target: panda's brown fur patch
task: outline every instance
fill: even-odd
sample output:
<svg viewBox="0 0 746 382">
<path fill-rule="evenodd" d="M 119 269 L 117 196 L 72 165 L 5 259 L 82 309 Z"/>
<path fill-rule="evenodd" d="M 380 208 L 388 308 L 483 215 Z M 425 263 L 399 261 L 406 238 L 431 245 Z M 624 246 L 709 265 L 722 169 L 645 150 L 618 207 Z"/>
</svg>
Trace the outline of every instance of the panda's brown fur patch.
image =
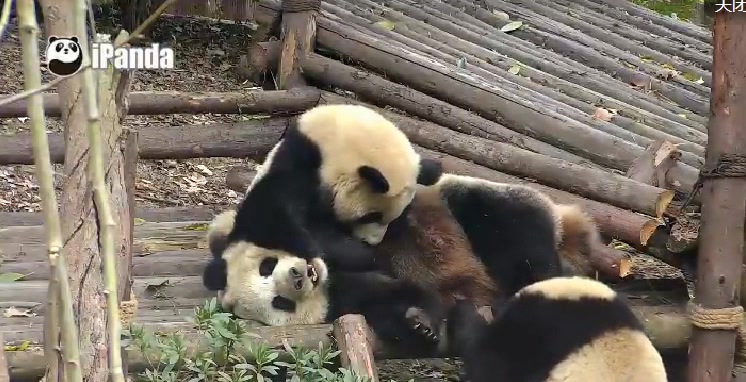
<svg viewBox="0 0 746 382">
<path fill-rule="evenodd" d="M 596 269 L 591 262 L 591 255 L 596 248 L 603 245 L 597 226 L 590 216 L 583 211 L 579 206 L 574 205 L 556 204 L 555 211 L 561 223 L 561 231 L 560 240 L 558 244 L 558 249 L 561 259 L 573 268 L 574 272 L 579 275 L 593 276 Z"/>
<path fill-rule="evenodd" d="M 453 305 L 456 297 L 466 299 L 478 306 L 491 305 L 498 290 L 494 282 L 488 274 L 484 265 L 474 254 L 467 237 L 441 197 L 437 187 L 419 187 L 407 215 L 406 228 L 396 235 L 386 237 L 377 247 L 377 256 L 385 262 L 392 273 L 398 278 L 409 280 L 429 290 L 437 290 L 446 309 Z"/>
</svg>

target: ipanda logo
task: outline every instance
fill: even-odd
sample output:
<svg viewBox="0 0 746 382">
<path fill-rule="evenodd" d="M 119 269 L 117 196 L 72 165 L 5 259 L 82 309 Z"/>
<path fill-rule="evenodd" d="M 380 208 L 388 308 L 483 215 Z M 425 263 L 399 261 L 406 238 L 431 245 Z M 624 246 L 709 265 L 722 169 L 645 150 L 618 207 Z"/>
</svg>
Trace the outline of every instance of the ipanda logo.
<svg viewBox="0 0 746 382">
<path fill-rule="evenodd" d="M 91 58 L 91 67 L 95 69 L 107 69 L 111 61 L 114 68 L 121 70 L 134 69 L 174 69 L 174 53 L 171 48 L 161 47 L 156 43 L 148 47 L 125 47 L 115 48 L 113 43 L 107 41 L 105 42 L 92 43 Z M 82 66 L 82 50 L 77 37 L 73 36 L 65 37 L 49 36 L 45 57 L 49 71 L 59 76 L 68 76 L 77 73 Z"/>
</svg>

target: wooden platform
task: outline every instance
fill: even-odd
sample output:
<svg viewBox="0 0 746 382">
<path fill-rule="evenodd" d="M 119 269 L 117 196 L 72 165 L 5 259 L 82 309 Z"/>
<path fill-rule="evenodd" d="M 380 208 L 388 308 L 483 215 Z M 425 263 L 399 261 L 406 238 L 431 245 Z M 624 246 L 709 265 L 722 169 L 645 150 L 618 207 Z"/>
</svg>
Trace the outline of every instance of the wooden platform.
<svg viewBox="0 0 746 382">
<path fill-rule="evenodd" d="M 139 302 L 139 312 L 134 322 L 152 332 L 182 332 L 189 343 L 196 344 L 196 333 L 193 326 L 187 319 L 197 307 L 216 294 L 202 287 L 201 271 L 209 258 L 205 238 L 207 224 L 214 212 L 197 209 L 192 213 L 170 209 L 156 210 L 139 210 L 137 216 L 144 221 L 135 226 L 135 256 L 133 260 L 134 293 Z M 41 376 L 44 357 L 41 350 L 48 272 L 42 226 L 32 224 L 40 222 L 40 217 L 32 214 L 0 214 L 0 256 L 3 261 L 0 272 L 17 272 L 26 275 L 21 281 L 0 285 L 0 331 L 7 345 L 18 345 L 28 341 L 30 347 L 25 351 L 8 353 L 9 367 L 14 378 L 25 379 Z M 688 330 L 684 304 L 688 297 L 683 280 L 632 280 L 616 285 L 616 289 L 629 295 L 629 300 L 652 333 L 657 345 L 664 349 L 679 349 L 686 346 L 686 335 L 680 334 Z M 319 342 L 330 343 L 331 324 L 277 327 L 255 327 L 254 332 L 271 347 L 281 347 L 283 339 L 294 346 L 316 347 Z M 411 358 L 417 355 L 403 354 L 378 346 L 377 358 Z M 137 353 L 131 350 L 128 356 L 134 372 L 144 365 Z M 19 314 L 8 314 L 11 307 Z M 6 225 L 10 222 L 19 225 Z"/>
</svg>

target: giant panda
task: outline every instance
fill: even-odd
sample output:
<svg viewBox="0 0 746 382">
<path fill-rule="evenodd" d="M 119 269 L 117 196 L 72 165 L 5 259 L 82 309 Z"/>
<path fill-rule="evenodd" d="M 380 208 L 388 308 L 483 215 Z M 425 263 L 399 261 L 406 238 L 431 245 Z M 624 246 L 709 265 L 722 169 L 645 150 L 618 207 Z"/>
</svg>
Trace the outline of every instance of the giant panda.
<svg viewBox="0 0 746 382">
<path fill-rule="evenodd" d="M 507 381 L 524 382 L 581 382 L 594 381 L 617 382 L 667 382 L 667 377 L 662 358 L 644 332 L 643 327 L 623 299 L 603 283 L 584 277 L 557 277 L 534 283 L 523 288 L 498 309 L 490 323 L 480 316 L 475 306 L 464 300 L 459 300 L 448 314 L 448 336 L 464 365 L 469 382 Z"/>
<path fill-rule="evenodd" d="M 284 249 L 263 247 L 247 240 L 226 241 L 226 233 L 232 229 L 237 211 L 229 210 L 218 215 L 208 228 L 208 241 L 210 250 L 213 254 L 220 253 L 225 265 L 225 284 L 218 295 L 222 307 L 241 318 L 254 320 L 268 325 L 313 324 L 332 321 L 345 314 L 363 314 L 375 333 L 385 341 L 394 341 L 397 347 L 413 351 L 436 351 L 441 331 L 440 321 L 443 315 L 437 296 L 409 282 L 395 279 L 383 273 L 374 271 L 360 272 L 331 271 L 321 255 L 311 253 L 315 250 L 310 245 L 303 257 Z"/>
<path fill-rule="evenodd" d="M 407 138 L 394 124 L 373 109 L 359 105 L 331 104 L 311 108 L 290 123 L 279 141 L 268 154 L 247 189 L 242 206 L 256 211 L 246 214 L 238 213 L 235 222 L 234 236 L 247 229 L 256 229 L 256 223 L 282 225 L 285 230 L 295 227 L 294 234 L 307 236 L 305 242 L 324 242 L 324 260 L 336 269 L 352 271 L 367 271 L 376 269 L 374 254 L 368 244 L 376 244 L 381 240 L 390 222 L 398 217 L 414 196 L 415 185 L 433 185 L 442 173 L 442 165 L 437 161 L 420 158 Z M 203 280 L 208 289 L 221 290 L 225 283 L 225 265 L 220 255 L 223 251 L 214 251 L 214 258 L 205 270 Z M 266 248 L 285 245 L 288 238 L 265 230 Z M 277 206 L 281 213 L 275 213 L 266 206 Z M 290 244 L 297 238 L 290 235 Z M 300 254 L 292 249 L 289 253 Z"/>
<path fill-rule="evenodd" d="M 383 240 L 375 247 L 376 257 L 381 266 L 396 277 L 412 281 L 425 288 L 437 290 L 447 309 L 457 295 L 481 306 L 490 304 L 497 294 L 508 297 L 530 283 L 561 275 L 591 275 L 593 271 L 590 261 L 590 253 L 602 243 L 597 229 L 591 218 L 577 206 L 557 204 L 539 191 L 523 185 L 497 183 L 463 175 L 443 174 L 434 186 L 419 186 L 413 201 L 397 219 L 391 223 Z"/>
</svg>

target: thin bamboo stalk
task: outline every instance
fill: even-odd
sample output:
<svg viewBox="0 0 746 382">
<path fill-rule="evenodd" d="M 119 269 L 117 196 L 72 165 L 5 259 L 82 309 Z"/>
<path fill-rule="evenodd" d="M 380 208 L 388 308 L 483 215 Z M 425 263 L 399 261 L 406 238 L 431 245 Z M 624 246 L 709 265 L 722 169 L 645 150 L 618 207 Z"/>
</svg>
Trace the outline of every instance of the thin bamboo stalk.
<svg viewBox="0 0 746 382">
<path fill-rule="evenodd" d="M 111 210 L 110 199 L 105 177 L 104 160 L 101 139 L 101 122 L 98 104 L 97 92 L 99 87 L 90 64 L 91 60 L 85 20 L 88 14 L 85 0 L 76 0 L 75 4 L 74 21 L 82 53 L 83 68 L 81 72 L 81 89 L 88 127 L 89 148 L 88 167 L 88 177 L 92 185 L 99 228 L 100 254 L 102 258 L 103 268 L 104 288 L 107 304 L 108 358 L 110 382 L 124 382 L 121 351 L 121 324 L 117 296 L 116 263 L 114 243 L 114 233 L 116 226 Z"/>
<path fill-rule="evenodd" d="M 51 343 L 45 343 L 45 351 L 48 361 L 49 381 L 55 381 L 58 368 L 58 339 L 60 330 L 62 339 L 65 377 L 65 382 L 83 382 L 80 364 L 78 335 L 73 313 L 72 297 L 62 250 L 63 244 L 60 221 L 54 186 L 54 180 L 45 125 L 45 120 L 42 94 L 34 93 L 29 96 L 27 113 L 31 121 L 32 148 L 34 156 L 36 176 L 39 183 L 41 202 L 46 230 L 50 271 L 55 277 L 50 278 L 49 290 L 59 293 L 49 293 L 48 304 L 52 308 L 59 303 L 59 309 L 48 310 L 46 326 Z M 35 6 L 33 0 L 17 0 L 17 12 L 20 24 L 19 32 L 22 43 L 24 81 L 26 90 L 41 88 L 40 59 L 38 49 L 38 40 L 39 30 L 36 24 Z M 58 294 L 61 301 L 55 301 Z"/>
</svg>

